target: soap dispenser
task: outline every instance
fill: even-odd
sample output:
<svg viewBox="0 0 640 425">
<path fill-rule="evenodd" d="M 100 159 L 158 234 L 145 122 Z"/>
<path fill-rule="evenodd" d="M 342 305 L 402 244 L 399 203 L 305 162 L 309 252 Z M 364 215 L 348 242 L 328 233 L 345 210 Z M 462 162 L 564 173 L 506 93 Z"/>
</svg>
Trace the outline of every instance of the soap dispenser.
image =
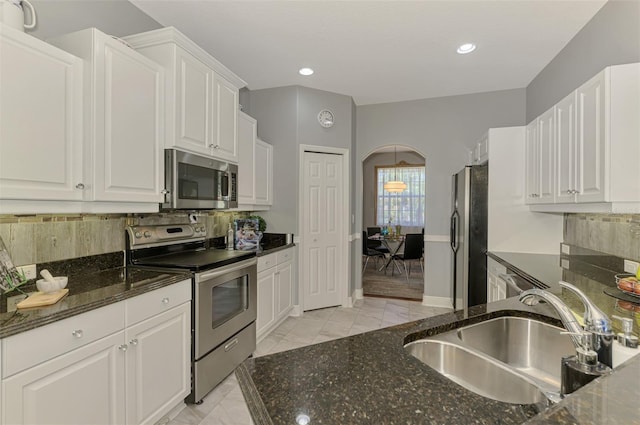
<svg viewBox="0 0 640 425">
<path fill-rule="evenodd" d="M 226 240 L 226 249 L 232 251 L 230 250 L 234 250 L 234 241 L 235 237 L 234 236 L 234 232 L 231 223 L 231 221 L 228 225 Z"/>
<path fill-rule="evenodd" d="M 624 318 L 616 315 L 612 315 L 612 318 L 619 320 L 622 324 L 623 333 L 617 333 L 617 339 L 618 343 L 624 347 L 635 349 L 639 348 L 638 347 L 638 337 L 632 334 L 633 328 L 633 320 L 629 318 Z"/>
<path fill-rule="evenodd" d="M 591 345 L 592 338 L 590 332 L 584 332 L 577 334 L 572 334 L 580 343 L 576 349 L 576 355 L 563 357 L 561 363 L 561 395 L 564 396 L 573 392 L 595 379 L 613 372 L 611 368 L 599 362 L 596 353 Z"/>
</svg>

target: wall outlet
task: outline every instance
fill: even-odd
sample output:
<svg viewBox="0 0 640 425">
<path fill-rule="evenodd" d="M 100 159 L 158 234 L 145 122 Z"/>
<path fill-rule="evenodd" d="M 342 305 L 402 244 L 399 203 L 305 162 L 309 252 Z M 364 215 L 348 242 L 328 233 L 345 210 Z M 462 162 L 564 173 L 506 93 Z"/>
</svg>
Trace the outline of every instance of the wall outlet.
<svg viewBox="0 0 640 425">
<path fill-rule="evenodd" d="M 627 274 L 628 273 L 636 274 L 640 263 L 634 261 L 628 260 L 624 260 L 624 270 Z"/>
<path fill-rule="evenodd" d="M 565 244 L 561 244 L 561 251 L 563 254 L 570 255 L 570 246 Z"/>
<path fill-rule="evenodd" d="M 36 264 L 31 264 L 33 265 L 27 265 L 16 267 L 19 273 L 23 273 L 28 280 L 35 279 L 37 276 Z"/>
</svg>

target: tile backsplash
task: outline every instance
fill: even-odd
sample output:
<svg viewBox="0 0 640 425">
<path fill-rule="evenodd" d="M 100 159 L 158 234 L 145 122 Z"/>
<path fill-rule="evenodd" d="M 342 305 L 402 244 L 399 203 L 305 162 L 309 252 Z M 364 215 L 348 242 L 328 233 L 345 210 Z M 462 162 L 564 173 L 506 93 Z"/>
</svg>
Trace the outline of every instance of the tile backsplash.
<svg viewBox="0 0 640 425">
<path fill-rule="evenodd" d="M 68 214 L 0 215 L 0 236 L 3 240 L 15 265 L 37 264 L 121 251 L 125 249 L 124 227 L 128 225 L 147 224 L 180 224 L 189 222 L 188 213 L 179 212 L 175 213 L 141 214 Z M 206 211 L 195 213 L 198 221 L 206 225 L 208 238 L 225 235 L 228 224 L 232 219 L 246 217 L 246 212 Z"/>
<path fill-rule="evenodd" d="M 640 214 L 564 214 L 564 242 L 573 245 L 633 260 L 640 261 Z"/>
</svg>

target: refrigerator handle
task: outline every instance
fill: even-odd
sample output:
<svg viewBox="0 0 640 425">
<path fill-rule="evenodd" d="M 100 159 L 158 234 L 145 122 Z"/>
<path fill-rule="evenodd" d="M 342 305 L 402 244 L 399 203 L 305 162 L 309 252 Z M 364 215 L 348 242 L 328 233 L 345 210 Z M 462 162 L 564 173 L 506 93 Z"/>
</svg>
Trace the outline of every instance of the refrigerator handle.
<svg viewBox="0 0 640 425">
<path fill-rule="evenodd" d="M 458 249 L 457 240 L 456 238 L 457 234 L 457 227 L 459 214 L 457 210 L 457 209 L 452 213 L 451 217 L 450 230 L 450 244 L 452 249 L 454 253 L 457 253 Z"/>
</svg>

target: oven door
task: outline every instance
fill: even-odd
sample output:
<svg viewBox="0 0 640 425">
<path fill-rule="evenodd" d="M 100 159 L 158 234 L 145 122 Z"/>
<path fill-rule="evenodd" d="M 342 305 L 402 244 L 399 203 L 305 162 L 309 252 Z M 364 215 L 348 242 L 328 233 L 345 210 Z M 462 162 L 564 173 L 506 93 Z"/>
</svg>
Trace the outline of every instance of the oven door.
<svg viewBox="0 0 640 425">
<path fill-rule="evenodd" d="M 256 320 L 257 308 L 257 261 L 255 257 L 195 275 L 195 315 L 194 319 L 195 329 L 195 357 L 196 361 L 238 332 Z"/>
</svg>

